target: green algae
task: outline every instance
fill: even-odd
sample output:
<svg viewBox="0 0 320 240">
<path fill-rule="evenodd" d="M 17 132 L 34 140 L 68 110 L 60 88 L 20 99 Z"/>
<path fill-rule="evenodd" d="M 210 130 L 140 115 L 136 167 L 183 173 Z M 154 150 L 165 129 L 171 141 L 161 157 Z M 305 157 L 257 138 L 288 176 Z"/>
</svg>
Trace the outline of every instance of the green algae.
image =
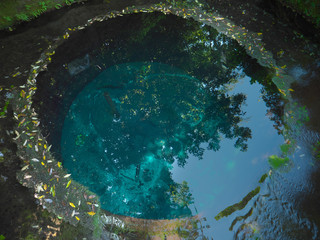
<svg viewBox="0 0 320 240">
<path fill-rule="evenodd" d="M 273 167 L 274 169 L 278 169 L 283 166 L 287 166 L 289 162 L 290 161 L 288 157 L 283 157 L 285 158 L 279 157 L 276 155 L 271 155 L 270 157 L 269 155 L 268 161 L 272 168 Z"/>
<path fill-rule="evenodd" d="M 266 179 L 268 176 L 268 174 L 266 173 L 264 174 L 263 174 L 259 181 L 259 183 L 263 183 Z"/>
<path fill-rule="evenodd" d="M 253 190 L 249 193 L 239 202 L 235 204 L 228 207 L 222 211 L 217 215 L 215 217 L 216 220 L 218 220 L 222 218 L 222 217 L 226 217 L 230 215 L 236 211 L 241 210 L 245 207 L 250 200 L 260 192 L 260 186 L 257 187 L 257 188 Z"/>
</svg>

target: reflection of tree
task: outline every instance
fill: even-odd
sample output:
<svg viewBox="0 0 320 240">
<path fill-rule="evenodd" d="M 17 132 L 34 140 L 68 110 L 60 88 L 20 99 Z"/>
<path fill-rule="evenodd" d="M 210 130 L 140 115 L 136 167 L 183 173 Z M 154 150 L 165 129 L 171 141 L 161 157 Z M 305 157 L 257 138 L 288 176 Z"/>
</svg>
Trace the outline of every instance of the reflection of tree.
<svg viewBox="0 0 320 240">
<path fill-rule="evenodd" d="M 88 71 L 95 71 L 97 65 L 104 70 L 117 63 L 146 61 L 145 64 L 128 64 L 126 69 L 121 69 L 121 65 L 116 66 L 124 75 L 115 81 L 101 83 L 96 89 L 97 93 L 96 102 L 88 107 L 91 112 L 93 131 L 82 133 L 84 137 L 79 136 L 76 148 L 69 151 L 79 155 L 75 157 L 96 156 L 97 160 L 89 164 L 96 165 L 96 173 L 92 171 L 89 186 L 100 195 L 106 195 L 102 200 L 104 207 L 116 213 L 141 217 L 168 218 L 191 215 L 191 211 L 187 207 L 188 199 L 187 188 L 182 184 L 182 194 L 173 196 L 169 186 L 179 187 L 173 180 L 169 170 L 171 165 L 175 160 L 181 166 L 185 165 L 189 154 L 202 158 L 205 146 L 214 151 L 219 150 L 221 137 L 235 139 L 235 146 L 244 151 L 248 148 L 246 141 L 252 136 L 249 127 L 239 127 L 243 114 L 241 107 L 246 98 L 244 94 L 228 95 L 227 85 L 237 82 L 239 68 L 251 76 L 254 71 L 249 72 L 244 52 L 235 41 L 229 39 L 210 28 L 193 21 L 154 13 L 156 14 L 139 14 L 111 20 L 101 29 L 107 29 L 109 34 L 105 36 L 105 43 L 97 50 L 89 54 L 97 57 L 92 60 L 92 66 Z M 83 182 L 83 171 L 87 169 L 86 165 L 74 164 L 74 177 Z M 165 69 L 152 62 L 161 62 Z M 100 110 L 92 109 L 92 106 L 99 106 Z M 263 74 L 254 79 L 264 79 Z M 108 194 L 105 189 L 112 188 Z M 180 69 L 172 68 L 167 66 L 174 66 Z M 106 171 L 110 174 L 106 178 Z M 100 185 L 94 184 L 98 181 Z"/>
<path fill-rule="evenodd" d="M 176 184 L 176 186 L 172 186 L 170 190 L 171 190 L 171 195 L 173 202 L 177 203 L 179 206 L 183 207 L 187 207 L 192 204 L 194 203 L 192 195 L 190 192 L 188 184 L 186 181 L 184 181 L 180 184 Z"/>
</svg>

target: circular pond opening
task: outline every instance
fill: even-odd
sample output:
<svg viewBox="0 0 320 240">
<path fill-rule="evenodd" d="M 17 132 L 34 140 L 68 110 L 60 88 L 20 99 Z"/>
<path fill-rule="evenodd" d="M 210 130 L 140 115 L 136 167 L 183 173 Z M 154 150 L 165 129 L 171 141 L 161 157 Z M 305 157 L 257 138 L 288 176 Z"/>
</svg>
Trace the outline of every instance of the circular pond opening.
<svg viewBox="0 0 320 240">
<path fill-rule="evenodd" d="M 209 27 L 194 21 L 160 13 L 144 13 L 125 16 L 99 23 L 95 23 L 81 31 L 75 33 L 58 48 L 47 71 L 40 74 L 37 81 L 38 89 L 34 99 L 34 105 L 40 115 L 42 128 L 52 146 L 52 150 L 76 180 L 100 196 L 102 208 L 116 214 L 149 219 L 168 219 L 200 215 L 212 219 L 227 207 L 239 201 L 259 185 L 258 181 L 269 169 L 268 156 L 279 153 L 279 146 L 284 140 L 279 134 L 281 127 L 282 104 L 279 93 L 271 81 L 273 72 L 258 65 L 237 42 Z M 208 236 L 213 236 L 211 229 L 206 229 Z M 220 222 L 230 226 L 230 220 Z M 215 236 L 220 236 L 216 227 Z"/>
</svg>

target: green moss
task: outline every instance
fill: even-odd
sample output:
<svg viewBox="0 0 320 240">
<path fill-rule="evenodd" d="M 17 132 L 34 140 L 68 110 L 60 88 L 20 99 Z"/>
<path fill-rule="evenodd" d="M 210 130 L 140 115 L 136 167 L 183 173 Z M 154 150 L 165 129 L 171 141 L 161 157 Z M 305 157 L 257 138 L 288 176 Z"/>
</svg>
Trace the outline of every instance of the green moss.
<svg viewBox="0 0 320 240">
<path fill-rule="evenodd" d="M 224 217 L 231 215 L 234 212 L 240 210 L 244 208 L 250 200 L 260 192 L 260 186 L 257 187 L 257 188 L 253 190 L 244 197 L 240 202 L 230 206 L 225 209 L 218 214 L 215 218 L 217 220 L 222 219 L 220 218 Z"/>
<path fill-rule="evenodd" d="M 51 9 L 57 9 L 61 8 L 65 4 L 69 5 L 73 3 L 82 1 L 84 0 L 54 0 L 56 1 L 48 0 L 0 0 L 0 29 L 8 28 L 22 21 L 27 21 L 34 18 Z"/>
<path fill-rule="evenodd" d="M 277 169 L 283 166 L 284 166 L 288 165 L 289 161 L 289 158 L 287 157 L 282 158 L 275 155 L 271 155 L 268 159 L 269 164 L 275 169 Z"/>
</svg>

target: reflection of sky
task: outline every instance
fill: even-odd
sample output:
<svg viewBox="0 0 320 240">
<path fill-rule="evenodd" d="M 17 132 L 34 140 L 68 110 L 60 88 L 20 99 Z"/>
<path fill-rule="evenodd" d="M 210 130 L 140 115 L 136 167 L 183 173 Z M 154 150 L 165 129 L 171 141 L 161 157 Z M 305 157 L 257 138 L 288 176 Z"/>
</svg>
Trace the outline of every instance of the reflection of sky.
<svg viewBox="0 0 320 240">
<path fill-rule="evenodd" d="M 258 186 L 258 182 L 261 176 L 270 169 L 266 158 L 270 155 L 279 153 L 279 145 L 283 143 L 283 137 L 278 135 L 273 126 L 273 122 L 266 116 L 266 106 L 260 96 L 260 85 L 256 84 L 251 85 L 247 76 L 234 86 L 234 89 L 229 93 L 244 93 L 247 97 L 246 104 L 242 108 L 245 113 L 243 126 L 248 126 L 252 131 L 252 138 L 248 142 L 248 150 L 244 153 L 233 147 L 235 140 L 222 139 L 220 143 L 221 149 L 217 152 L 207 150 L 204 154 L 203 159 L 199 160 L 191 155 L 184 168 L 177 167 L 176 162 L 172 170 L 173 180 L 180 183 L 184 180 L 188 182 L 197 209 L 200 214 L 207 218 L 208 223 L 211 227 L 208 231 L 208 236 L 212 236 L 216 239 L 231 239 L 233 234 L 228 230 L 232 222 L 236 215 L 244 215 L 247 212 L 241 211 L 241 214 L 237 212 L 227 218 L 223 218 L 218 221 L 214 220 L 214 217 L 225 208 L 238 202 L 252 190 Z M 196 213 L 192 205 L 190 208 Z"/>
</svg>

